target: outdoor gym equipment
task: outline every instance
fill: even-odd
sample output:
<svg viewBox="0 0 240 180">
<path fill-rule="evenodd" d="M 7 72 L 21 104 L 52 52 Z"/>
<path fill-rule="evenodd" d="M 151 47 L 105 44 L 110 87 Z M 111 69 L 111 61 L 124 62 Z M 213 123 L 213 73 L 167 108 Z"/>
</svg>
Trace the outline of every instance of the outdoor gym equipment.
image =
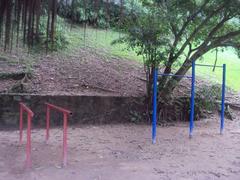
<svg viewBox="0 0 240 180">
<path fill-rule="evenodd" d="M 46 117 L 46 141 L 48 141 L 49 137 L 50 117 L 50 109 L 59 111 L 63 113 L 63 166 L 66 166 L 67 162 L 67 127 L 68 117 L 71 113 L 72 112 L 68 110 L 61 107 L 56 106 L 48 103 L 45 103 L 47 108 Z M 27 112 L 27 136 L 26 155 L 26 164 L 28 168 L 30 168 L 32 164 L 31 159 L 31 122 L 34 115 L 34 114 L 25 104 L 21 103 L 19 103 L 20 107 L 20 119 L 19 124 L 20 136 L 19 141 L 20 145 L 22 144 L 22 140 L 23 122 L 23 112 Z"/>
<path fill-rule="evenodd" d="M 57 106 L 54 105 L 49 103 L 45 103 L 47 108 L 46 111 L 46 142 L 48 141 L 49 137 L 50 118 L 50 111 L 51 109 L 54 110 L 58 111 L 63 113 L 63 166 L 66 166 L 67 164 L 67 127 L 68 117 L 71 113 L 72 112 L 68 110 L 61 107 Z"/>
<path fill-rule="evenodd" d="M 23 103 L 19 103 L 20 107 L 20 118 L 19 125 L 20 137 L 19 142 L 21 146 L 22 144 L 22 139 L 23 123 L 23 112 L 27 112 L 27 136 L 26 153 L 26 165 L 29 169 L 31 166 L 31 124 L 32 118 L 34 115 L 34 113 L 24 104 Z"/>
<path fill-rule="evenodd" d="M 225 103 L 225 98 L 226 78 L 226 64 L 224 64 L 221 66 L 216 66 L 204 64 L 195 64 L 195 62 L 192 62 L 192 75 L 190 76 L 185 75 L 165 74 L 158 73 L 158 69 L 156 68 L 154 69 L 153 76 L 153 104 L 152 123 L 152 143 L 155 144 L 156 142 L 156 138 L 157 118 L 157 93 L 158 89 L 157 85 L 158 77 L 159 76 L 181 77 L 191 79 L 191 92 L 190 109 L 190 113 L 189 132 L 189 136 L 191 139 L 193 135 L 194 121 L 194 114 L 195 94 L 195 82 L 196 70 L 196 66 L 209 67 L 223 68 L 222 84 L 222 88 L 221 107 L 221 111 L 220 130 L 220 134 L 223 134 L 224 126 Z"/>
</svg>

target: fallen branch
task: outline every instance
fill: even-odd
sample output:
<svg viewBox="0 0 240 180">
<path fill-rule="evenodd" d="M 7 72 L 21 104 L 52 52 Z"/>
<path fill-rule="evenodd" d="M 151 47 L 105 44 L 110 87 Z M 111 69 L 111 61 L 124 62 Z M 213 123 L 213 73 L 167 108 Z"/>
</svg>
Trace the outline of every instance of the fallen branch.
<svg viewBox="0 0 240 180">
<path fill-rule="evenodd" d="M 240 110 L 240 104 L 237 103 L 225 102 L 225 106 L 231 106 L 229 107 L 236 110 Z M 219 101 L 215 102 L 219 105 L 221 104 L 221 101 Z"/>
</svg>

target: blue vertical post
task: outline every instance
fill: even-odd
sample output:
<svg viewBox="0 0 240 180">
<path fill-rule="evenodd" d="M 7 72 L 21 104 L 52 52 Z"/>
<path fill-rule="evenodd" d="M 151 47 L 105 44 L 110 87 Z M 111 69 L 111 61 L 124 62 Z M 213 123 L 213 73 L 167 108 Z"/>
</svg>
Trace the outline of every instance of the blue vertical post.
<svg viewBox="0 0 240 180">
<path fill-rule="evenodd" d="M 190 110 L 190 116 L 189 131 L 189 136 L 191 139 L 192 135 L 192 134 L 194 126 L 194 111 L 195 107 L 194 109 L 195 99 L 195 61 L 193 61 L 192 64 L 192 78 L 191 91 L 191 95 Z"/>
<path fill-rule="evenodd" d="M 155 144 L 156 142 L 156 134 L 157 118 L 157 84 L 158 74 L 158 70 L 159 69 L 155 68 L 153 74 L 153 106 L 152 121 L 152 144 Z"/>
<path fill-rule="evenodd" d="M 225 97 L 226 81 L 226 64 L 223 64 L 223 71 L 222 86 L 222 94 L 221 109 L 221 119 L 220 130 L 220 134 L 223 134 L 224 126 L 225 110 Z"/>
</svg>

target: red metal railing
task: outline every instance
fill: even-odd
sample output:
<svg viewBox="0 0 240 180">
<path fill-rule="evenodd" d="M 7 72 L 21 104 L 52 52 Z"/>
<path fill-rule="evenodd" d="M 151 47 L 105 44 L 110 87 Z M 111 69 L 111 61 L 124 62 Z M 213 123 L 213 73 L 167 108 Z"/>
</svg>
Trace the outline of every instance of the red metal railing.
<svg viewBox="0 0 240 180">
<path fill-rule="evenodd" d="M 61 107 L 57 106 L 54 105 L 49 103 L 45 103 L 47 107 L 46 112 L 46 142 L 48 141 L 49 137 L 50 120 L 50 110 L 53 109 L 59 111 L 63 113 L 63 166 L 66 166 L 67 162 L 67 127 L 68 117 L 71 113 L 72 112 L 68 110 Z"/>
<path fill-rule="evenodd" d="M 22 136 L 23 132 L 22 134 L 23 128 L 23 112 L 27 112 L 27 136 L 26 153 L 26 163 L 27 167 L 31 167 L 31 124 L 32 118 L 34 115 L 34 114 L 25 104 L 21 103 L 19 103 L 20 107 L 20 114 L 19 129 L 20 133 L 20 137 L 19 141 L 21 146 L 22 142 Z"/>
</svg>

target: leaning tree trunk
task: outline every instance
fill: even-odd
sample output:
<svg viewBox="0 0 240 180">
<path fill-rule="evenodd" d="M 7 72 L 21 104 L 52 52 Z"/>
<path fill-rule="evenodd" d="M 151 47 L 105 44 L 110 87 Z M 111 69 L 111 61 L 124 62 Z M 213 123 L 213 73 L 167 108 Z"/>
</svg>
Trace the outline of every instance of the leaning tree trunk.
<svg viewBox="0 0 240 180">
<path fill-rule="evenodd" d="M 182 65 L 175 74 L 178 76 L 174 76 L 167 80 L 164 85 L 160 88 L 158 90 L 158 112 L 160 112 L 161 108 L 162 105 L 171 103 L 172 95 L 174 90 L 182 79 L 183 78 L 183 74 L 184 76 L 192 66 L 192 62 L 197 60 L 197 59 L 203 55 L 215 46 L 215 44 L 214 44 L 210 46 L 205 46 L 201 48 L 193 54 L 190 58 L 186 58 L 186 59 Z"/>
<path fill-rule="evenodd" d="M 161 87 L 158 88 L 158 97 L 157 108 L 158 120 L 162 122 L 160 123 L 174 121 L 178 119 L 181 119 L 183 115 L 183 111 L 186 105 L 186 103 L 179 102 L 179 100 L 183 100 L 179 97 L 174 97 L 173 99 L 172 95 L 174 90 L 177 86 L 181 80 L 183 78 L 180 76 L 174 76 L 170 78 L 165 76 L 159 80 L 161 81 L 162 79 L 162 84 L 160 81 L 159 85 L 161 84 Z M 191 68 L 191 64 L 190 66 L 183 66 L 179 69 L 182 69 L 175 74 L 177 75 L 183 75 Z"/>
<path fill-rule="evenodd" d="M 158 99 L 163 102 L 160 103 L 166 102 L 170 102 L 169 101 L 171 98 L 172 94 L 174 90 L 182 79 L 183 77 L 191 67 L 192 61 L 192 59 L 187 59 L 189 60 L 186 60 L 179 70 L 174 74 L 178 76 L 174 76 L 169 79 L 165 81 L 164 85 L 160 88 L 159 87 L 158 95 Z"/>
</svg>

